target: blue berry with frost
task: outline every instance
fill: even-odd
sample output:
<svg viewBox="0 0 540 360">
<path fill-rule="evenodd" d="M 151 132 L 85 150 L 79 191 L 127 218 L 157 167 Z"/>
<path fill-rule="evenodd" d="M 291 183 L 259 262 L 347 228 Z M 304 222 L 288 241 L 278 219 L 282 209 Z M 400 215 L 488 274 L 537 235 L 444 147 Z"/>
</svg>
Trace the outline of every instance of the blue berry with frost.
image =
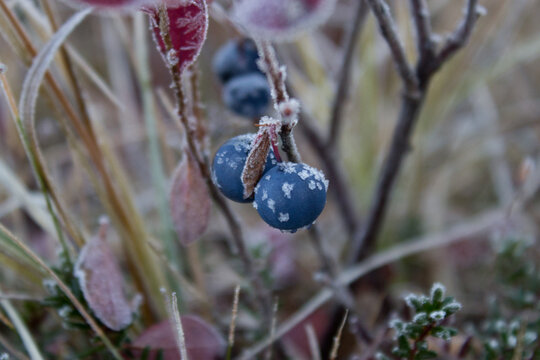
<svg viewBox="0 0 540 360">
<path fill-rule="evenodd" d="M 235 77 L 228 82 L 223 89 L 223 99 L 228 108 L 238 115 L 249 118 L 257 118 L 263 115 L 266 111 L 271 101 L 270 89 L 266 77 L 259 73 L 251 73 Z"/>
<path fill-rule="evenodd" d="M 288 162 L 280 163 L 265 173 L 255 188 L 255 199 L 253 204 L 264 221 L 274 228 L 293 232 L 299 229 L 312 225 L 325 207 L 328 182 L 321 171 L 305 164 Z"/>
<path fill-rule="evenodd" d="M 224 84 L 236 76 L 252 73 L 261 73 L 257 65 L 258 53 L 255 43 L 249 39 L 237 39 L 228 42 L 217 51 L 214 57 L 212 67 L 214 72 Z"/>
<path fill-rule="evenodd" d="M 214 157 L 212 167 L 212 179 L 214 183 L 223 194 L 223 195 L 232 200 L 238 202 L 245 203 L 253 201 L 253 196 L 247 199 L 243 198 L 244 187 L 241 180 L 242 172 L 253 141 L 256 134 L 245 134 L 233 138 L 224 143 L 218 150 Z M 266 172 L 277 164 L 273 151 L 269 151 L 266 161 L 264 172 Z"/>
</svg>

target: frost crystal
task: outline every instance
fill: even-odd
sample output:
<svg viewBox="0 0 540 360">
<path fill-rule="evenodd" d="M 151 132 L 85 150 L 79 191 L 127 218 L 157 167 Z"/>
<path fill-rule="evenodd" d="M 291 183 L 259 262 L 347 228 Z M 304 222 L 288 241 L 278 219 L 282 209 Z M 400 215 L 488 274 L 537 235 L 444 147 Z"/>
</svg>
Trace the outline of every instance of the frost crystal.
<svg viewBox="0 0 540 360">
<path fill-rule="evenodd" d="M 415 315 L 413 319 L 413 322 L 418 324 L 420 325 L 424 325 L 428 323 L 428 318 L 426 313 L 424 312 L 420 312 Z"/>
<path fill-rule="evenodd" d="M 267 204 L 268 208 L 269 208 L 273 211 L 271 212 L 275 212 L 275 201 L 272 199 L 268 199 Z"/>
<path fill-rule="evenodd" d="M 495 350 L 499 348 L 499 344 L 497 340 L 493 339 L 488 342 L 488 346 L 492 349 Z"/>
<path fill-rule="evenodd" d="M 278 219 L 281 222 L 287 222 L 289 219 L 289 213 L 281 213 L 280 211 Z"/>
<path fill-rule="evenodd" d="M 294 187 L 294 184 L 290 184 L 286 182 L 282 184 L 282 190 L 286 198 L 291 199 L 291 193 Z"/>
<path fill-rule="evenodd" d="M 304 169 L 298 173 L 298 175 L 302 180 L 306 180 L 310 175 L 310 173 L 305 169 Z"/>
<path fill-rule="evenodd" d="M 280 170 L 281 168 L 285 173 L 289 174 L 296 173 L 296 165 L 298 164 L 292 163 L 282 163 L 278 166 L 280 166 Z"/>
<path fill-rule="evenodd" d="M 429 314 L 430 319 L 434 320 L 435 321 L 439 321 L 444 319 L 446 315 L 447 314 L 443 311 L 434 311 Z"/>
<path fill-rule="evenodd" d="M 169 66 L 172 67 L 177 65 L 179 61 L 178 55 L 176 51 L 177 50 L 172 49 L 168 51 L 166 55 L 166 60 Z"/>
</svg>

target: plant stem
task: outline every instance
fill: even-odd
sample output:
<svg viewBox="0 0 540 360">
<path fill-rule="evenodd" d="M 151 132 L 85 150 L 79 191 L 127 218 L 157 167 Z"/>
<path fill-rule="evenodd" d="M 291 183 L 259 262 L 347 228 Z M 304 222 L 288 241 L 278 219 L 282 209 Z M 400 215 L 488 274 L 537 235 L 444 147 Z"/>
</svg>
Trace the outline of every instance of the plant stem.
<svg viewBox="0 0 540 360">
<path fill-rule="evenodd" d="M 385 159 L 378 179 L 373 198 L 368 212 L 368 216 L 360 232 L 354 239 L 353 243 L 355 246 L 351 252 L 351 257 L 349 263 L 356 262 L 364 258 L 373 251 L 388 205 L 388 201 L 402 166 L 406 155 L 411 150 L 410 137 L 413 131 L 423 99 L 423 92 L 422 95 L 412 97 L 405 94 L 402 97 L 401 109 L 397 124 L 394 130 L 389 151 Z"/>
<path fill-rule="evenodd" d="M 374 194 L 365 223 L 354 238 L 348 263 L 353 263 L 367 257 L 373 250 L 388 208 L 388 202 L 403 164 L 406 155 L 411 149 L 411 137 L 426 95 L 430 81 L 435 72 L 459 49 L 466 44 L 479 13 L 477 6 L 477 0 L 468 0 L 467 10 L 462 21 L 439 52 L 435 54 L 432 51 L 432 42 L 429 24 L 429 14 L 426 5 L 420 0 L 412 0 L 413 16 L 418 34 L 418 47 L 420 54 L 414 72 L 406 59 L 403 46 L 396 31 L 396 27 L 388 6 L 384 0 L 367 0 L 378 22 L 380 30 L 390 49 L 395 64 L 401 77 L 404 89 L 401 98 L 401 106 L 389 149 L 379 174 Z"/>
<path fill-rule="evenodd" d="M 414 341 L 413 346 L 409 353 L 408 359 L 410 360 L 414 360 L 418 350 L 418 343 L 424 340 L 429 334 L 435 325 L 435 323 L 431 323 L 425 327 L 422 332 Z"/>
<path fill-rule="evenodd" d="M 211 196 L 216 204 L 223 214 L 231 232 L 236 249 L 249 279 L 253 287 L 260 311 L 266 322 L 271 321 L 272 313 L 272 306 L 270 302 L 262 279 L 255 267 L 254 261 L 245 245 L 245 241 L 239 221 L 224 198 L 219 192 L 211 180 L 210 168 L 208 158 L 202 154 L 202 150 L 197 142 L 197 136 L 196 129 L 193 129 L 188 122 L 184 101 L 184 96 L 182 84 L 182 74 L 178 64 L 169 64 L 169 69 L 171 73 L 178 112 L 178 118 L 181 123 L 186 135 L 185 137 L 188 149 L 193 155 L 205 180 Z M 160 34 L 165 45 L 166 51 L 173 49 L 169 31 L 169 21 L 166 7 L 162 6 L 159 8 L 160 26 Z"/>
<path fill-rule="evenodd" d="M 332 104 L 330 122 L 326 144 L 327 150 L 330 151 L 336 147 L 343 121 L 344 106 L 347 99 L 347 95 L 351 78 L 351 73 L 356 45 L 368 12 L 368 7 L 365 0 L 358 0 L 356 6 L 357 6 L 353 20 L 346 38 L 341 64 L 338 77 L 337 88 Z"/>
</svg>

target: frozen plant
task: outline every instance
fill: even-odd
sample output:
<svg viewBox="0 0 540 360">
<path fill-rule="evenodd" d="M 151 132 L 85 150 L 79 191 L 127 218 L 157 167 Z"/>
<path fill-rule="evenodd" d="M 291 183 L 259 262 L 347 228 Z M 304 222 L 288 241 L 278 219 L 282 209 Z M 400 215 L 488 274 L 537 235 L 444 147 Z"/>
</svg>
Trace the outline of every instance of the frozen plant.
<svg viewBox="0 0 540 360">
<path fill-rule="evenodd" d="M 439 283 L 435 283 L 431 288 L 429 296 L 423 295 L 410 294 L 405 297 L 405 302 L 412 312 L 412 319 L 408 321 L 397 318 L 391 320 L 389 325 L 394 330 L 396 345 L 392 350 L 392 354 L 395 358 L 404 359 L 429 359 L 438 357 L 437 352 L 428 348 L 427 338 L 431 336 L 447 341 L 457 334 L 457 330 L 445 325 L 445 320 L 452 315 L 461 309 L 461 304 L 455 300 L 452 296 L 445 296 L 445 287 Z M 379 352 L 377 358 L 382 360 L 391 358 Z"/>
</svg>

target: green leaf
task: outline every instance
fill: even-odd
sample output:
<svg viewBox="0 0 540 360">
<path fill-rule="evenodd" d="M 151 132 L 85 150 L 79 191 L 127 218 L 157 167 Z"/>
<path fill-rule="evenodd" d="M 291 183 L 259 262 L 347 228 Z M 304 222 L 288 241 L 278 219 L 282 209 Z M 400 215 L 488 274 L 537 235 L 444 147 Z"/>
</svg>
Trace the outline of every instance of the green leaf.
<svg viewBox="0 0 540 360">
<path fill-rule="evenodd" d="M 434 283 L 432 287 L 430 293 L 432 303 L 440 303 L 443 299 L 445 291 L 445 287 L 440 283 Z"/>
<path fill-rule="evenodd" d="M 415 355 L 415 359 L 417 360 L 430 359 L 437 358 L 437 353 L 433 351 L 429 350 L 421 350 Z"/>
</svg>

